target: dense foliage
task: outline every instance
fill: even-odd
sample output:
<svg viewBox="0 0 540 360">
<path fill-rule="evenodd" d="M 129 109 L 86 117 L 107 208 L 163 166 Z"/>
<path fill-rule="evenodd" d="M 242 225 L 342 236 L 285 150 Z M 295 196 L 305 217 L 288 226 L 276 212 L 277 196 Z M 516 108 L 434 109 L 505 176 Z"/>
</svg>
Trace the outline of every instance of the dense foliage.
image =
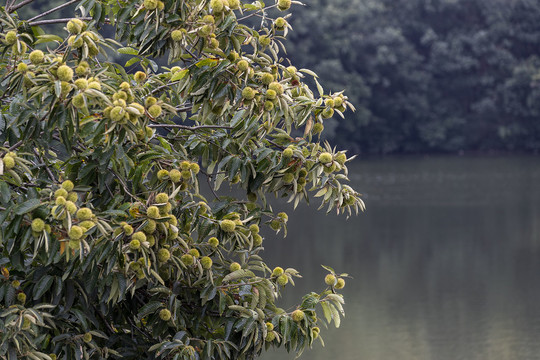
<svg viewBox="0 0 540 360">
<path fill-rule="evenodd" d="M 481 0 L 314 0 L 298 10 L 290 21 L 294 29 L 291 38 L 290 54 L 295 63 L 314 69 L 328 86 L 337 91 L 347 87 L 350 100 L 359 110 L 345 119 L 335 117 L 337 125 L 332 141 L 364 153 L 503 150 L 540 151 L 540 93 L 539 88 L 540 2 L 520 0 L 507 1 Z"/>
<path fill-rule="evenodd" d="M 78 18 L 48 21 L 39 15 L 30 22 L 21 17 L 24 2 L 9 1 L 0 11 L 2 37 L 0 65 L 0 359 L 252 359 L 273 345 L 299 353 L 319 338 L 320 325 L 332 322 L 339 327 L 343 301 L 338 291 L 345 286 L 345 274 L 337 274 L 330 267 L 319 292 L 308 293 L 295 308 L 283 310 L 277 302 L 280 292 L 300 275 L 292 268 L 269 268 L 260 256 L 263 246 L 262 227 L 286 234 L 287 214 L 273 211 L 265 199 L 268 194 L 283 196 L 296 205 L 313 191 L 328 211 L 354 213 L 364 208 L 358 193 L 344 183 L 347 179 L 346 154 L 318 142 L 323 120 L 352 106 L 342 93 L 325 94 L 319 84 L 315 95 L 303 81 L 315 73 L 293 67 L 279 54 L 289 27 L 286 18 L 292 1 L 282 0 L 266 7 L 261 1 L 246 5 L 237 0 L 143 1 L 76 0 Z M 131 56 L 126 65 L 107 61 L 106 50 Z M 41 25 L 52 23 L 66 25 L 62 33 L 46 33 Z M 98 30 L 106 23 L 113 26 L 115 39 L 104 39 Z M 172 67 L 159 67 L 153 59 L 166 54 Z M 245 196 L 232 197 L 225 184 L 241 190 Z M 255 17 L 259 19 L 256 30 L 244 23 Z M 131 66 L 139 66 L 139 71 L 125 71 Z M 269 8 L 279 16 L 269 18 Z"/>
</svg>

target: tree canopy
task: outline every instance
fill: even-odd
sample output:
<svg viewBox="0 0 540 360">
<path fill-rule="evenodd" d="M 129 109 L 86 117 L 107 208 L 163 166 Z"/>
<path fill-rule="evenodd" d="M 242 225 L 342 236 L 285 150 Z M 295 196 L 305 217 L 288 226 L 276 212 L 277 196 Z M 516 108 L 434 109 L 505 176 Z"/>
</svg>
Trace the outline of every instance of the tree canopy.
<svg viewBox="0 0 540 360">
<path fill-rule="evenodd" d="M 313 192 L 327 211 L 356 213 L 365 207 L 358 193 L 346 184 L 348 155 L 318 141 L 325 119 L 353 107 L 343 93 L 325 93 L 310 70 L 296 68 L 287 61 L 283 41 L 289 32 L 290 0 L 279 0 L 273 5 L 227 0 L 158 1 L 72 0 L 28 19 L 22 17 L 24 7 L 32 1 L 8 2 L 0 11 L 2 37 L 0 65 L 0 359 L 252 359 L 273 345 L 299 353 L 319 338 L 321 323 L 339 326 L 344 302 L 341 293 L 347 274 L 336 273 L 331 267 L 317 292 L 307 293 L 292 310 L 279 308 L 278 294 L 300 276 L 294 268 L 268 267 L 262 257 L 264 229 L 286 234 L 288 214 L 273 210 L 265 197 L 274 193 L 296 205 Z M 77 5 L 77 17 L 43 19 L 68 5 Z M 109 61 L 107 54 L 129 55 L 125 65 Z M 50 23 L 65 25 L 61 33 L 48 31 Z M 114 39 L 103 38 L 101 29 L 107 26 Z M 156 60 L 165 55 L 170 66 L 159 66 Z M 315 93 L 304 81 L 313 77 Z"/>
</svg>

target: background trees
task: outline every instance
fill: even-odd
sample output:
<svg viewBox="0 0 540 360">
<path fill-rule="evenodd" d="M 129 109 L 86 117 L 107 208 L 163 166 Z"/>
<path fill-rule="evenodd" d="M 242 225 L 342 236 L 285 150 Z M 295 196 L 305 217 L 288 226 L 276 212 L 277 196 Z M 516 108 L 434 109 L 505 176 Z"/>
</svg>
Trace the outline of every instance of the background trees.
<svg viewBox="0 0 540 360">
<path fill-rule="evenodd" d="M 476 151 L 501 150 L 538 151 L 540 144 L 540 131 L 538 119 L 538 56 L 536 50 L 540 41 L 540 4 L 528 1 L 441 0 L 389 1 L 384 0 L 326 1 L 318 0 L 299 10 L 291 21 L 294 27 L 291 38 L 290 56 L 295 62 L 314 69 L 333 90 L 349 89 L 349 96 L 359 111 L 343 120 L 336 117 L 335 133 L 330 137 L 333 141 L 359 152 L 385 153 L 390 152 Z"/>
<path fill-rule="evenodd" d="M 347 185 L 347 155 L 317 141 L 324 119 L 352 107 L 343 93 L 325 93 L 318 83 L 315 94 L 303 81 L 314 73 L 293 67 L 281 57 L 282 42 L 289 29 L 285 16 L 292 2 L 284 0 L 266 7 L 263 3 L 244 4 L 238 1 L 101 1 L 78 1 L 78 18 L 51 21 L 66 26 L 62 33 L 47 33 L 40 25 L 52 23 L 40 17 L 28 22 L 19 16 L 18 5 L 11 1 L 1 11 L 2 32 L 0 142 L 0 357 L 8 359 L 140 358 L 157 359 L 252 359 L 270 346 L 281 346 L 299 353 L 319 337 L 321 317 L 339 327 L 343 298 L 336 292 L 345 286 L 345 276 L 329 268 L 320 291 L 307 294 L 294 309 L 280 309 L 277 300 L 280 292 L 300 275 L 293 268 L 268 268 L 260 255 L 264 243 L 261 228 L 285 233 L 288 215 L 272 209 L 265 199 L 270 192 L 285 197 L 296 205 L 314 191 L 328 210 L 352 213 L 364 208 L 358 193 Z M 106 51 L 130 55 L 126 65 L 106 61 Z M 111 24 L 116 40 L 103 38 L 98 29 L 106 23 Z M 154 58 L 166 54 L 174 66 L 160 68 Z M 238 197 L 220 191 L 227 183 L 241 191 Z M 259 18 L 256 30 L 243 23 L 253 18 Z M 269 17 L 271 9 L 280 11 Z"/>
</svg>

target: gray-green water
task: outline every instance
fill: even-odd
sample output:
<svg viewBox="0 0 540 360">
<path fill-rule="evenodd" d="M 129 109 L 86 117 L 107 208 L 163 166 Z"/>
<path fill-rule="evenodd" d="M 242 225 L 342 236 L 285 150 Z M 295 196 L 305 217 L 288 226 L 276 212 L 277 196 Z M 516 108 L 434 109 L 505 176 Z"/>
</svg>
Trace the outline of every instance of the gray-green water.
<svg viewBox="0 0 540 360">
<path fill-rule="evenodd" d="M 340 329 L 323 330 L 326 347 L 316 346 L 302 355 L 303 359 L 378 360 L 400 359 L 473 360 L 477 359 L 506 360 L 540 359 L 540 157 L 401 157 L 361 160 L 350 166 L 351 183 L 364 194 L 368 210 L 364 214 L 348 219 L 316 212 L 317 203 L 289 212 L 289 237 L 265 240 L 266 250 L 263 255 L 270 265 L 294 266 L 304 275 L 295 288 L 288 288 L 282 303 L 289 306 L 310 290 L 322 288 L 325 272 L 318 264 L 325 264 L 352 275 L 344 291 L 346 299 L 346 316 Z M 280 350 L 263 355 L 262 360 L 293 359 L 294 355 Z"/>
</svg>

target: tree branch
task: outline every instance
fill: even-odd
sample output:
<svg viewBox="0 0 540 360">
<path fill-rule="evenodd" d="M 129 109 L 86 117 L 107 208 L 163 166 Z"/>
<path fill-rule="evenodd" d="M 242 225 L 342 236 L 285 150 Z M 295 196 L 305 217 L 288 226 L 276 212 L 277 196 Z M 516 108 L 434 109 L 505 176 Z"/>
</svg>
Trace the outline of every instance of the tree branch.
<svg viewBox="0 0 540 360">
<path fill-rule="evenodd" d="M 14 7 L 9 6 L 7 10 L 9 14 L 10 13 L 11 13 L 22 7 L 23 7 L 28 4 L 34 1 L 35 0 L 25 0 L 20 3 L 16 5 L 12 6 Z"/>
<path fill-rule="evenodd" d="M 61 9 L 70 5 L 78 2 L 82 0 L 72 0 L 67 2 L 49 10 L 37 15 L 27 21 L 31 22 L 34 21 L 40 18 L 50 14 Z"/>
<path fill-rule="evenodd" d="M 201 129 L 232 129 L 232 126 L 210 125 L 188 126 L 184 125 L 174 124 L 150 124 L 149 127 L 154 128 L 179 128 L 184 130 L 195 131 Z"/>
</svg>

